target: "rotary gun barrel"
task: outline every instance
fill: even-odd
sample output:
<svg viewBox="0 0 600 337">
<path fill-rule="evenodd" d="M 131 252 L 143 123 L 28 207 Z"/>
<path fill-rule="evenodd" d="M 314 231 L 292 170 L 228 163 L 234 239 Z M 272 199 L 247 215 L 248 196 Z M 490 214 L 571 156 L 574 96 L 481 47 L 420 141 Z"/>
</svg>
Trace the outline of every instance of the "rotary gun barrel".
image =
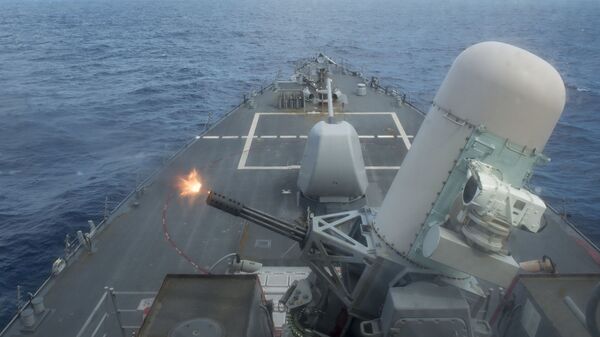
<svg viewBox="0 0 600 337">
<path fill-rule="evenodd" d="M 264 212 L 248 207 L 237 201 L 220 194 L 210 191 L 207 196 L 206 203 L 211 206 L 235 216 L 240 217 L 298 242 L 303 242 L 307 234 L 307 229 L 277 218 Z"/>
</svg>

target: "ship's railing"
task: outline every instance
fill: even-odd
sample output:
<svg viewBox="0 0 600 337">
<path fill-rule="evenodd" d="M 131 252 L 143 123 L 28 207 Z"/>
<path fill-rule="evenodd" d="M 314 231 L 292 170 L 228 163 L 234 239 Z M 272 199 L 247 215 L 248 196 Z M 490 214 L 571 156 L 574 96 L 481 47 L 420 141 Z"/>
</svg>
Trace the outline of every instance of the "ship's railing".
<svg viewBox="0 0 600 337">
<path fill-rule="evenodd" d="M 145 314 L 147 313 L 157 292 L 129 291 L 115 291 L 113 288 L 105 287 L 104 292 L 80 329 L 75 337 L 96 337 L 117 336 L 126 337 L 135 335 L 143 322 Z"/>
<path fill-rule="evenodd" d="M 202 131 L 164 161 L 163 164 L 156 169 L 143 180 L 129 193 L 111 210 L 108 209 L 108 202 L 105 203 L 105 207 L 104 218 L 87 233 L 90 240 L 93 241 L 114 218 L 124 205 L 139 193 L 154 180 L 163 169 L 174 161 L 201 137 L 218 125 L 221 121 L 248 102 L 248 100 L 259 94 L 263 94 L 267 90 L 274 88 L 274 80 L 273 82 L 261 84 L 259 87 L 252 89 L 250 93 L 244 95 L 241 101 L 226 112 L 222 114 L 213 122 L 211 120 L 212 116 L 210 113 L 205 123 L 205 129 Z M 69 268 L 70 265 L 84 249 L 84 245 L 75 234 L 72 238 L 68 236 L 65 240 L 65 246 L 64 255 L 56 260 L 63 260 L 65 264 L 65 268 Z M 12 318 L 0 332 L 0 336 L 5 336 L 8 331 L 18 319 L 22 311 L 31 306 L 31 299 L 39 295 L 56 275 L 54 271 L 38 288 L 27 301 L 22 304 L 18 303 L 17 310 L 15 314 Z M 298 70 L 313 62 L 315 58 L 307 58 L 295 69 Z M 362 76 L 362 72 L 355 72 L 348 64 L 345 60 L 343 67 L 347 67 L 345 71 L 354 72 Z M 415 107 L 416 111 L 421 111 Z"/>
<path fill-rule="evenodd" d="M 242 100 L 228 111 L 219 116 L 217 120 L 213 123 L 211 120 L 213 114 L 209 114 L 204 124 L 205 126 L 204 130 L 165 160 L 164 163 L 155 170 L 142 181 L 111 210 L 108 209 L 108 202 L 105 203 L 105 208 L 104 217 L 101 222 L 96 225 L 94 229 L 90 229 L 89 235 L 89 239 L 93 241 L 97 235 L 102 232 L 106 225 L 112 221 L 114 217 L 129 200 L 141 191 L 154 180 L 164 167 L 169 165 L 191 146 L 200 137 L 214 128 L 222 120 L 245 104 L 254 96 L 272 88 L 275 82 L 270 83 L 262 84 L 258 88 L 251 90 L 250 94 L 244 96 Z M 65 240 L 65 247 L 64 256 L 60 257 L 65 263 L 65 268 L 68 268 L 71 263 L 83 250 L 83 244 L 79 241 L 76 235 L 71 240 L 68 236 Z M 362 77 L 366 84 L 369 80 L 363 75 L 364 71 L 360 68 L 354 66 L 344 58 L 335 56 L 331 57 L 332 54 L 327 53 L 327 56 L 334 61 L 339 69 L 351 74 Z M 390 94 L 399 97 L 405 96 L 404 102 L 414 108 L 414 110 L 424 115 L 422 111 L 413 105 L 410 93 L 391 87 L 383 87 L 379 85 L 374 89 L 381 90 L 386 90 Z M 23 304 L 18 304 L 17 311 L 9 322 L 0 333 L 0 336 L 4 336 L 11 326 L 17 321 L 20 314 L 24 309 L 31 305 L 31 297 Z M 314 62 L 315 57 L 308 57 L 298 62 L 295 67 L 295 71 L 300 71 L 308 65 Z M 55 274 L 51 274 L 40 286 L 33 295 L 33 297 L 38 296 L 55 276 Z"/>
<path fill-rule="evenodd" d="M 549 202 L 544 201 L 548 209 L 555 214 L 567 225 L 592 248 L 600 254 L 600 247 L 596 244 L 583 233 L 572 221 L 568 219 L 567 209 L 565 204 L 562 205 L 562 212 L 554 205 Z M 528 182 L 525 186 L 526 189 L 535 194 L 536 194 L 535 189 Z"/>
<path fill-rule="evenodd" d="M 415 98 L 415 95 L 408 90 L 403 89 L 390 85 L 383 85 L 379 83 L 374 83 L 370 85 L 371 80 L 368 75 L 365 74 L 364 67 L 357 67 L 344 58 L 328 52 L 327 53 L 323 52 L 322 54 L 337 64 L 333 66 L 338 70 L 361 78 L 365 84 L 369 84 L 373 89 L 379 92 L 396 97 L 402 104 L 407 105 L 414 109 L 418 113 L 424 117 L 426 113 L 422 111 L 420 107 L 417 106 L 418 103 Z M 314 58 L 308 58 L 295 67 L 295 71 L 298 72 L 304 69 L 305 67 L 314 62 Z"/>
<path fill-rule="evenodd" d="M 92 240 L 110 223 L 119 210 L 134 196 L 141 191 L 154 180 L 163 169 L 174 161 L 201 137 L 218 125 L 221 121 L 248 102 L 252 97 L 274 87 L 274 82 L 270 82 L 259 86 L 243 97 L 241 101 L 226 112 L 222 114 L 213 122 L 211 121 L 212 115 L 210 112 L 204 124 L 205 126 L 204 130 L 165 160 L 162 165 L 157 168 L 142 181 L 113 208 L 109 212 L 105 204 L 105 212 L 103 220 L 97 224 L 95 230 L 90 232 Z M 0 336 L 5 336 L 9 329 L 18 319 L 20 314 L 23 310 L 31 305 L 31 299 L 39 295 L 55 276 L 52 273 L 38 288 L 26 302 L 18 306 L 16 313 L 12 318 L 0 332 Z M 421 115 L 426 115 L 423 111 L 415 105 L 415 101 L 412 96 L 408 91 L 395 88 L 391 86 L 383 86 L 378 84 L 375 89 L 392 95 L 398 97 L 405 95 L 404 103 L 410 106 Z M 366 84 L 370 80 L 365 76 L 362 67 L 356 67 L 342 57 L 336 57 L 335 54 L 327 53 L 326 56 L 336 62 L 338 68 L 343 70 L 348 73 L 361 77 Z M 83 246 L 76 237 L 71 240 L 65 240 L 65 252 L 64 256 L 59 258 L 65 260 L 67 269 L 72 260 L 83 251 Z M 565 217 L 561 216 L 562 219 L 592 247 L 600 253 L 600 248 L 595 244 L 586 236 L 569 220 Z M 303 69 L 308 65 L 314 62 L 314 56 L 300 61 L 295 67 L 295 71 L 299 71 Z M 560 212 L 548 203 L 548 207 L 555 213 L 560 216 Z"/>
<path fill-rule="evenodd" d="M 241 101 L 226 112 L 222 114 L 213 122 L 210 113 L 204 125 L 204 129 L 197 135 L 190 140 L 182 147 L 166 159 L 161 166 L 156 169 L 143 180 L 115 206 L 112 210 L 108 210 L 105 202 L 105 211 L 104 218 L 89 233 L 89 239 L 93 241 L 114 218 L 125 204 L 133 197 L 139 193 L 155 179 L 164 168 L 173 162 L 184 152 L 200 138 L 215 127 L 228 116 L 247 103 L 249 99 L 274 87 L 274 82 L 264 83 L 257 87 L 252 89 L 250 93 L 243 96 Z M 56 275 L 53 271 L 44 281 L 30 297 L 23 303 L 18 303 L 16 313 L 0 332 L 0 336 L 5 336 L 18 319 L 23 310 L 31 306 L 31 300 L 42 293 L 45 288 Z M 84 250 L 84 245 L 74 235 L 73 239 L 65 238 L 65 254 L 57 259 L 65 261 L 65 268 L 68 268 L 74 259 Z"/>
<path fill-rule="evenodd" d="M 598 252 L 600 253 L 600 248 L 583 233 L 574 223 L 569 220 L 567 216 L 566 211 L 561 213 L 559 210 L 549 203 L 546 203 L 549 209 L 557 215 L 575 232 L 589 245 Z"/>
</svg>

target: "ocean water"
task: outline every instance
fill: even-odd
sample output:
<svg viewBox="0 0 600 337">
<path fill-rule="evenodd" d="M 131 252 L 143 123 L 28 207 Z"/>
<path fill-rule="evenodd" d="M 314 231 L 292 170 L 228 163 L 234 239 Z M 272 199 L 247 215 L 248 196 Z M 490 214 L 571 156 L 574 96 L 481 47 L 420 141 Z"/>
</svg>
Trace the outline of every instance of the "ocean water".
<svg viewBox="0 0 600 337">
<path fill-rule="evenodd" d="M 291 74 L 295 60 L 323 51 L 346 59 L 369 75 L 379 76 L 383 83 L 404 89 L 417 105 L 426 110 L 454 58 L 467 46 L 487 39 L 511 43 L 529 50 L 549 61 L 560 71 L 567 86 L 568 100 L 564 113 L 545 151 L 553 162 L 538 169 L 531 183 L 549 203 L 565 211 L 576 224 L 595 241 L 600 243 L 600 113 L 600 1 L 549 0 L 489 1 L 474 0 L 438 1 L 347 0 L 315 1 L 269 0 L 221 1 L 185 0 L 0 0 L 0 271 L 0 323 L 6 322 L 15 309 L 16 285 L 21 284 L 24 293 L 34 291 L 49 274 L 52 261 L 62 253 L 65 234 L 86 228 L 88 219 L 101 219 L 106 198 L 111 208 L 143 178 L 159 166 L 165 158 L 202 130 L 208 112 L 218 117 L 240 101 L 242 94 L 271 80 L 278 74 Z"/>
</svg>

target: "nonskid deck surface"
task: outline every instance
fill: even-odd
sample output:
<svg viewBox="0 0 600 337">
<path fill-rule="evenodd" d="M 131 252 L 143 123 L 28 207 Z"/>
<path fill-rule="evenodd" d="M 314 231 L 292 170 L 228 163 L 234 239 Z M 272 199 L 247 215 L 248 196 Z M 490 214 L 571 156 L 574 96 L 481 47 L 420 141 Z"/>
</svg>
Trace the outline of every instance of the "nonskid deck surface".
<svg viewBox="0 0 600 337">
<path fill-rule="evenodd" d="M 237 252 L 244 258 L 261 262 L 266 265 L 301 265 L 298 246 L 290 240 L 206 206 L 204 202 L 205 194 L 194 199 L 180 197 L 175 187 L 178 179 L 196 168 L 200 174 L 204 191 L 215 190 L 237 199 L 253 207 L 291 221 L 303 217 L 304 210 L 299 206 L 296 185 L 298 169 L 309 130 L 317 122 L 326 118 L 320 107 L 309 106 L 304 110 L 281 110 L 274 107 L 275 91 L 267 90 L 254 98 L 255 109 L 244 105 L 234 111 L 207 132 L 200 135 L 149 183 L 143 189 L 143 193 L 126 201 L 95 239 L 96 249 L 94 253 L 81 252 L 62 273 L 55 277 L 41 292 L 50 311 L 35 332 L 26 334 L 30 336 L 90 336 L 94 332 L 81 330 L 109 286 L 118 291 L 147 292 L 148 296 L 157 291 L 166 273 L 193 273 L 198 271 L 182 255 L 186 256 L 202 267 L 207 267 L 227 253 Z M 332 76 L 335 86 L 348 95 L 348 104 L 335 118 L 348 121 L 355 127 L 359 135 L 368 175 L 367 204 L 376 208 L 380 205 L 423 119 L 422 114 L 410 105 L 399 105 L 396 97 L 369 88 L 367 96 L 355 96 L 354 91 L 361 78 L 334 72 Z M 598 267 L 583 239 L 569 228 L 558 216 L 551 212 L 546 230 L 539 235 L 519 234 L 513 238 L 514 253 L 517 261 L 549 255 L 557 262 L 559 271 L 578 272 L 598 272 Z M 9 337 L 24 334 L 18 321 L 6 331 Z M 132 300 L 127 305 L 136 309 L 138 302 Z M 167 235 L 176 244 L 177 249 L 165 239 Z"/>
<path fill-rule="evenodd" d="M 162 215 L 166 201 L 170 200 L 166 214 L 166 228 L 170 237 L 181 251 L 203 267 L 209 266 L 228 252 L 239 252 L 244 258 L 260 261 L 267 265 L 299 265 L 299 249 L 292 241 L 208 207 L 204 203 L 204 195 L 192 200 L 180 197 L 176 189 L 177 179 L 195 168 L 200 174 L 204 190 L 214 189 L 281 218 L 292 220 L 302 217 L 303 211 L 298 205 L 296 181 L 300 160 L 309 130 L 317 122 L 324 119 L 325 115 L 292 110 L 281 111 L 273 106 L 274 92 L 269 90 L 255 98 L 256 108 L 241 107 L 196 140 L 143 189 L 143 194 L 126 202 L 96 238 L 96 252 L 91 254 L 84 252 L 44 289 L 45 305 L 53 311 L 46 317 L 33 335 L 46 336 L 76 336 L 108 286 L 118 291 L 157 291 L 166 273 L 195 273 L 195 268 L 179 254 L 165 239 Z M 395 98 L 371 91 L 366 97 L 352 97 L 351 91 L 361 79 L 345 75 L 335 75 L 336 85 L 350 94 L 346 112 L 336 117 L 354 124 L 360 136 L 369 177 L 368 202 L 373 205 L 379 205 L 418 128 L 422 117 L 411 106 L 398 107 Z M 9 331 L 9 335 L 21 335 L 18 321 Z"/>
</svg>

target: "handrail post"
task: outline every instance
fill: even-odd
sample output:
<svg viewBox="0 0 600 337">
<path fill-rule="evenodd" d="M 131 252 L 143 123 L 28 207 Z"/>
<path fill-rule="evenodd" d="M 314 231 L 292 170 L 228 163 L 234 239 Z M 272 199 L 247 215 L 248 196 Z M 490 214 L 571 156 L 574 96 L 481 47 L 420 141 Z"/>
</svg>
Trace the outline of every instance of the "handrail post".
<svg viewBox="0 0 600 337">
<path fill-rule="evenodd" d="M 122 337 L 126 337 L 126 333 L 122 323 L 119 311 L 117 307 L 116 300 L 116 295 L 114 291 L 114 288 L 110 287 L 105 287 L 105 289 L 108 293 L 112 308 L 114 312 L 115 317 L 121 331 L 121 333 Z"/>
</svg>

